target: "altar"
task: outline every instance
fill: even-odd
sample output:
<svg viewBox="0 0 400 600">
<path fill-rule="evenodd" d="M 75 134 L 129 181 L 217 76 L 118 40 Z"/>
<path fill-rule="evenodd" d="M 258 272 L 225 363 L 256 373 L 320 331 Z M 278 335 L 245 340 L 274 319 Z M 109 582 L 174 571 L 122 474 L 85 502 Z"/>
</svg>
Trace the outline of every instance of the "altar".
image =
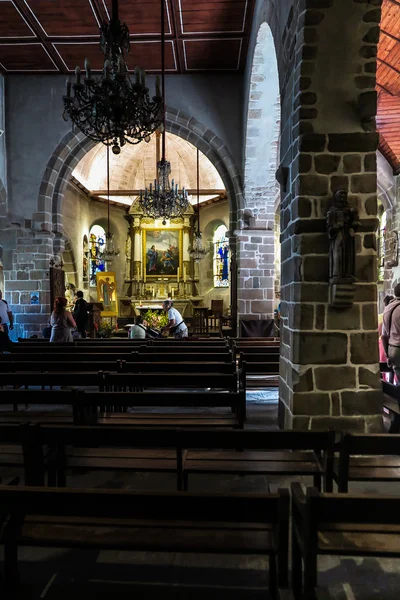
<svg viewBox="0 0 400 600">
<path fill-rule="evenodd" d="M 143 314 L 150 310 L 157 312 L 163 311 L 162 304 L 159 300 L 150 301 L 146 300 L 142 302 L 138 301 L 132 301 L 133 308 L 136 315 Z M 185 316 L 185 312 L 189 306 L 189 302 L 186 300 L 175 299 L 177 300 L 173 300 L 173 306 L 180 312 L 182 316 Z"/>
</svg>

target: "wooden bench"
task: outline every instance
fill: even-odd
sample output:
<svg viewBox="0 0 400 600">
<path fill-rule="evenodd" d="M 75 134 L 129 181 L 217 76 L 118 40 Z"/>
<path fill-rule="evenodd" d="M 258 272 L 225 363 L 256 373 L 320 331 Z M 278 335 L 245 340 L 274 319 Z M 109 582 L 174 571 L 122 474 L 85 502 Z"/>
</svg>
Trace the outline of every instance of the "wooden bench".
<svg viewBox="0 0 400 600">
<path fill-rule="evenodd" d="M 260 431 L 248 430 L 235 432 L 228 431 L 211 434 L 208 441 L 209 446 L 219 450 L 189 450 L 183 464 L 184 489 L 188 489 L 189 475 L 210 474 L 222 474 L 233 473 L 239 475 L 294 475 L 311 476 L 316 487 L 321 490 L 321 481 L 324 480 L 324 490 L 332 491 L 332 477 L 335 431 L 320 432 L 302 431 Z M 190 446 L 196 448 L 195 432 Z M 203 447 L 198 443 L 197 448 Z"/>
<path fill-rule="evenodd" d="M 9 517 L 2 539 L 4 546 L 4 567 L 6 592 L 16 594 L 18 585 L 18 547 L 23 546 L 33 547 L 37 546 L 109 549 L 128 551 L 210 553 L 269 556 L 269 589 L 271 598 L 278 598 L 278 582 L 285 584 L 288 554 L 289 494 L 284 489 L 276 494 L 192 494 L 180 492 L 160 493 L 141 493 L 128 490 L 60 489 L 56 490 L 30 487 L 0 486 L 0 504 Z"/>
<path fill-rule="evenodd" d="M 398 497 L 387 497 L 376 494 L 332 494 L 320 493 L 314 488 L 307 488 L 305 494 L 300 483 L 291 483 L 292 505 L 292 582 L 293 592 L 296 599 L 303 598 L 309 600 L 316 598 L 317 578 L 318 573 L 317 560 L 319 555 L 352 556 L 400 557 L 400 514 Z"/>
<path fill-rule="evenodd" d="M 28 420 L 40 423 L 66 423 L 107 425 L 105 424 L 167 427 L 242 427 L 246 418 L 246 397 L 244 388 L 240 387 L 236 393 L 226 393 L 202 391 L 190 392 L 155 391 L 151 392 L 116 392 L 112 391 L 101 393 L 86 391 L 78 388 L 74 390 L 45 390 L 38 392 L 32 389 L 3 389 L 0 398 L 0 403 L 14 405 L 14 411 L 0 411 L 0 423 L 20 423 Z M 131 413 L 122 412 L 129 406 L 135 407 L 228 408 L 232 411 L 227 414 L 201 413 Z M 38 403 L 41 405 L 68 406 L 67 412 L 39 410 L 35 412 L 31 407 Z M 30 410 L 16 410 L 19 405 L 30 405 Z"/>
<path fill-rule="evenodd" d="M 79 469 L 88 470 L 125 470 L 175 473 L 177 478 L 177 489 L 187 489 L 187 474 L 201 449 L 211 465 L 209 471 L 202 465 L 202 473 L 253 475 L 260 474 L 311 475 L 318 485 L 325 478 L 330 464 L 329 457 L 333 441 L 329 434 L 317 436 L 312 432 L 278 432 L 270 439 L 269 432 L 264 430 L 218 430 L 214 428 L 197 428 L 193 429 L 173 428 L 166 429 L 129 427 L 53 425 L 46 424 L 0 425 L 0 433 L 5 431 L 5 440 L 10 448 L 1 460 L 12 466 L 23 465 L 25 460 L 26 472 L 25 481 L 32 485 L 44 485 L 46 471 L 50 473 L 48 485 L 66 486 L 66 471 Z M 290 448 L 290 444 L 300 446 L 300 450 Z M 214 470 L 218 464 L 223 466 L 219 471 Z"/>
<path fill-rule="evenodd" d="M 339 458 L 335 462 L 333 473 L 334 480 L 338 487 L 338 492 L 347 493 L 349 482 L 353 481 L 376 482 L 400 482 L 400 434 L 358 434 L 342 433 L 339 445 Z"/>
</svg>

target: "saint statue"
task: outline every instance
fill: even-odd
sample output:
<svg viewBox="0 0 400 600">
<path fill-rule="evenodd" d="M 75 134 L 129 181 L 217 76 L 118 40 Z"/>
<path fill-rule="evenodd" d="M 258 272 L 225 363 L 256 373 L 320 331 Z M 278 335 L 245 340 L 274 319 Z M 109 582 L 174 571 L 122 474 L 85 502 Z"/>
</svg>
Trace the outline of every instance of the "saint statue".
<svg viewBox="0 0 400 600">
<path fill-rule="evenodd" d="M 349 283 L 355 281 L 355 234 L 360 224 L 357 210 L 349 206 L 346 190 L 340 189 L 335 192 L 332 206 L 329 210 L 326 217 L 327 228 L 330 241 L 329 266 L 329 280 L 331 284 Z"/>
</svg>

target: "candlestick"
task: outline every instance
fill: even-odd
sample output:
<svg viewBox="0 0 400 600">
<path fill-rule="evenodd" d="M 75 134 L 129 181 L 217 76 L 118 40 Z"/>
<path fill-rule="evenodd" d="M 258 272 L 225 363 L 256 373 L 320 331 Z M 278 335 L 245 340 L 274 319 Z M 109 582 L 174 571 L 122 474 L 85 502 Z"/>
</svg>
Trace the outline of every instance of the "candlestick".
<svg viewBox="0 0 400 600">
<path fill-rule="evenodd" d="M 179 278 L 180 270 L 178 266 L 177 271 L 177 281 L 179 284 Z"/>
<path fill-rule="evenodd" d="M 183 282 L 186 283 L 186 268 L 184 265 L 183 270 Z"/>
<path fill-rule="evenodd" d="M 143 270 L 143 280 L 145 284 L 146 282 L 146 268 L 144 265 Z"/>
</svg>

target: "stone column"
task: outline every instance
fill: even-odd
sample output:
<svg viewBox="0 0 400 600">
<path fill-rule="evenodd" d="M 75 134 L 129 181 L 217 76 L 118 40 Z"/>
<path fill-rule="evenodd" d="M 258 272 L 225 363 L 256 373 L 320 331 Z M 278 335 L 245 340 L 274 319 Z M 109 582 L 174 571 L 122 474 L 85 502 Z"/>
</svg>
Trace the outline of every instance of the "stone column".
<svg viewBox="0 0 400 600">
<path fill-rule="evenodd" d="M 378 141 L 374 119 L 376 98 L 374 73 L 380 11 L 364 2 L 344 0 L 322 0 L 317 4 L 301 0 L 296 10 L 291 12 L 284 34 L 287 45 L 283 98 L 281 172 L 289 176 L 281 179 L 281 259 L 282 311 L 279 423 L 281 427 L 300 429 L 327 429 L 362 431 L 380 431 L 382 427 L 381 404 L 382 395 L 378 367 L 376 238 L 377 214 L 375 157 Z M 348 190 L 350 205 L 358 210 L 361 224 L 356 235 L 356 291 L 353 307 L 335 310 L 329 305 L 328 292 L 329 262 L 329 242 L 326 230 L 326 214 L 337 189 Z M 331 31 L 340 31 L 341 26 L 354 33 L 332 42 Z M 319 4 L 317 9 L 304 9 Z M 296 48 L 290 44 L 295 38 Z M 330 70 L 326 78 L 326 64 Z"/>
</svg>

